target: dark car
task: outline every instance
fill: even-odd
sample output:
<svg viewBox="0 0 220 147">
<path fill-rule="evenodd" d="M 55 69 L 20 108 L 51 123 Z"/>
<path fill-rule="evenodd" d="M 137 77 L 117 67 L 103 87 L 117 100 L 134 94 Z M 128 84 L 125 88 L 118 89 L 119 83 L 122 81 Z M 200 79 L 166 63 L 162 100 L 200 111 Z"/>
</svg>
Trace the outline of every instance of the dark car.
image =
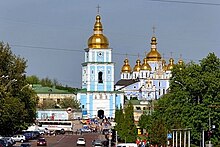
<svg viewBox="0 0 220 147">
<path fill-rule="evenodd" d="M 39 138 L 37 141 L 37 146 L 47 146 L 47 142 L 45 138 Z"/>
<path fill-rule="evenodd" d="M 22 147 L 31 147 L 31 144 L 29 143 L 23 143 L 19 146 Z"/>
<path fill-rule="evenodd" d="M 7 146 L 6 142 L 2 139 L 0 139 L 0 147 L 7 147 Z"/>
</svg>

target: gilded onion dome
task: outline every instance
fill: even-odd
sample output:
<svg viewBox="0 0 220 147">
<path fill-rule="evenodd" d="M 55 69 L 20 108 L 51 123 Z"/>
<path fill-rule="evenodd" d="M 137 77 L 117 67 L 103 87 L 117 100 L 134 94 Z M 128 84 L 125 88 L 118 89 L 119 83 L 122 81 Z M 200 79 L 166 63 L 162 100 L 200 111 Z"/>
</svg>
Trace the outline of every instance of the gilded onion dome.
<svg viewBox="0 0 220 147">
<path fill-rule="evenodd" d="M 88 40 L 88 47 L 91 48 L 99 48 L 97 49 L 104 48 L 108 48 L 109 44 L 107 37 L 104 36 L 103 31 L 102 24 L 100 20 L 101 20 L 101 19 L 100 15 L 97 15 L 96 17 L 96 21 L 94 27 L 94 33 Z"/>
<path fill-rule="evenodd" d="M 124 60 L 124 64 L 121 70 L 122 73 L 126 72 L 130 73 L 131 72 L 131 68 L 129 64 L 129 60 L 127 58 Z"/>
<path fill-rule="evenodd" d="M 181 58 L 178 62 L 179 65 L 183 65 L 183 60 Z"/>
<path fill-rule="evenodd" d="M 152 37 L 151 40 L 151 50 L 146 56 L 148 61 L 157 61 L 161 60 L 161 56 L 159 52 L 157 50 L 157 46 L 156 48 L 157 42 L 156 41 L 156 37 Z"/>
<path fill-rule="evenodd" d="M 167 67 L 167 70 L 172 70 L 174 65 L 174 59 L 172 58 L 170 58 L 169 63 Z"/>
<path fill-rule="evenodd" d="M 141 70 L 141 63 L 140 59 L 137 59 L 136 64 L 133 69 L 134 73 L 135 71 L 138 72 Z"/>
<path fill-rule="evenodd" d="M 166 62 L 163 58 L 162 63 L 162 68 L 165 72 L 167 69 L 167 67 Z"/>
<path fill-rule="evenodd" d="M 152 70 L 150 66 L 147 62 L 147 58 L 144 58 L 143 61 L 143 63 L 141 67 L 141 70 L 147 70 L 151 71 Z"/>
</svg>

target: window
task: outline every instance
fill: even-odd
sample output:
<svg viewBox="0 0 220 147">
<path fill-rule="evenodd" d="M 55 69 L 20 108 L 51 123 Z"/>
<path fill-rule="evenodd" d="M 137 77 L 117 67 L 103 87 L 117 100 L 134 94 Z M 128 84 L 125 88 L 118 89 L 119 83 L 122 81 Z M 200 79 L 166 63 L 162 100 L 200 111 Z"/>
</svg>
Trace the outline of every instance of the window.
<svg viewBox="0 0 220 147">
<path fill-rule="evenodd" d="M 99 72 L 98 75 L 98 83 L 103 83 L 103 81 L 102 77 L 103 73 L 101 72 Z"/>
<path fill-rule="evenodd" d="M 165 89 L 163 89 L 163 94 L 165 94 Z"/>
</svg>

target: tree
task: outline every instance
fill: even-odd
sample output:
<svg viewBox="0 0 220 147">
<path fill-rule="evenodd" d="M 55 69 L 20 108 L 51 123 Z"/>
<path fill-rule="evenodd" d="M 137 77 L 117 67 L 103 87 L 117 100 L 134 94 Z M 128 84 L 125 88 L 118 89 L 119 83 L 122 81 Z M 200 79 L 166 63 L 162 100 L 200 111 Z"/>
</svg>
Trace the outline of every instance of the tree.
<svg viewBox="0 0 220 147">
<path fill-rule="evenodd" d="M 68 97 L 63 99 L 62 99 L 60 103 L 61 108 L 68 108 L 69 107 L 73 109 L 79 109 L 80 108 L 80 104 L 78 100 L 74 98 L 70 97 Z"/>
<path fill-rule="evenodd" d="M 115 130 L 118 132 L 119 138 L 118 137 L 119 141 L 124 141 L 125 139 L 125 135 L 124 126 L 126 125 L 125 123 L 125 119 L 122 107 L 121 105 L 120 108 L 117 108 L 115 114 L 115 121 L 116 123 Z"/>
<path fill-rule="evenodd" d="M 129 103 L 125 108 L 124 114 L 125 118 L 126 125 L 124 127 L 126 133 L 125 137 L 126 135 L 126 142 L 135 142 L 137 137 L 137 131 L 136 126 L 134 120 L 134 113 L 133 106 L 130 101 Z"/>
<path fill-rule="evenodd" d="M 41 109 L 52 109 L 56 108 L 56 101 L 55 101 L 51 99 L 47 99 L 45 100 L 41 103 L 40 103 L 38 107 Z"/>
<path fill-rule="evenodd" d="M 147 112 L 144 112 L 139 119 L 138 126 L 143 129 L 146 129 L 147 132 L 149 132 L 152 121 L 152 116 L 151 115 L 146 113 Z"/>
<path fill-rule="evenodd" d="M 179 65 L 174 66 L 172 72 L 172 76 L 170 80 L 170 92 L 158 100 L 158 107 L 163 108 L 159 110 L 155 110 L 154 119 L 159 121 L 160 118 L 163 118 L 165 125 L 168 129 L 178 129 L 191 128 L 191 143 L 196 145 L 200 145 L 201 132 L 203 128 L 206 132 L 209 127 L 209 115 L 211 120 L 211 124 L 214 125 L 219 126 L 220 112 L 219 114 L 220 94 L 220 60 L 214 53 L 210 53 L 207 57 L 201 60 L 199 64 L 191 62 L 187 64 Z M 220 132 L 220 128 L 218 126 L 215 131 L 215 135 L 210 138 L 213 144 L 217 144 L 219 141 Z"/>
<path fill-rule="evenodd" d="M 1 55 L 0 62 L 0 134 L 3 135 L 10 135 L 25 128 L 29 124 L 33 123 L 35 121 L 36 115 L 36 111 L 37 97 L 33 90 L 32 90 L 28 88 L 24 91 L 21 89 L 24 87 L 28 84 L 26 80 L 25 71 L 26 65 L 26 61 L 22 58 L 15 56 L 12 52 L 8 44 L 4 44 L 3 42 L 0 42 L 0 57 Z"/>
<path fill-rule="evenodd" d="M 40 79 L 35 75 L 31 75 L 33 76 L 27 76 L 27 78 L 26 79 L 29 84 L 40 84 Z"/>
<path fill-rule="evenodd" d="M 156 119 L 155 119 L 151 125 L 151 129 L 149 133 L 149 136 L 151 144 L 157 145 L 159 146 L 163 145 L 161 146 L 165 146 L 167 141 L 167 130 L 165 126 L 164 120 L 162 118 L 158 118 Z"/>
</svg>

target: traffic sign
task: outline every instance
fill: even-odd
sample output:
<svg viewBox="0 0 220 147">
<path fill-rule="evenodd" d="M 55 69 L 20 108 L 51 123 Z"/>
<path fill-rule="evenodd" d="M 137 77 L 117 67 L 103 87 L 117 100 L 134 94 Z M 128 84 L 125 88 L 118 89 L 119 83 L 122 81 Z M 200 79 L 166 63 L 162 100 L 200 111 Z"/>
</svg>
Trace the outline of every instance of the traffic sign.
<svg viewBox="0 0 220 147">
<path fill-rule="evenodd" d="M 168 139 L 172 139 L 172 133 L 168 133 L 167 136 Z"/>
</svg>

